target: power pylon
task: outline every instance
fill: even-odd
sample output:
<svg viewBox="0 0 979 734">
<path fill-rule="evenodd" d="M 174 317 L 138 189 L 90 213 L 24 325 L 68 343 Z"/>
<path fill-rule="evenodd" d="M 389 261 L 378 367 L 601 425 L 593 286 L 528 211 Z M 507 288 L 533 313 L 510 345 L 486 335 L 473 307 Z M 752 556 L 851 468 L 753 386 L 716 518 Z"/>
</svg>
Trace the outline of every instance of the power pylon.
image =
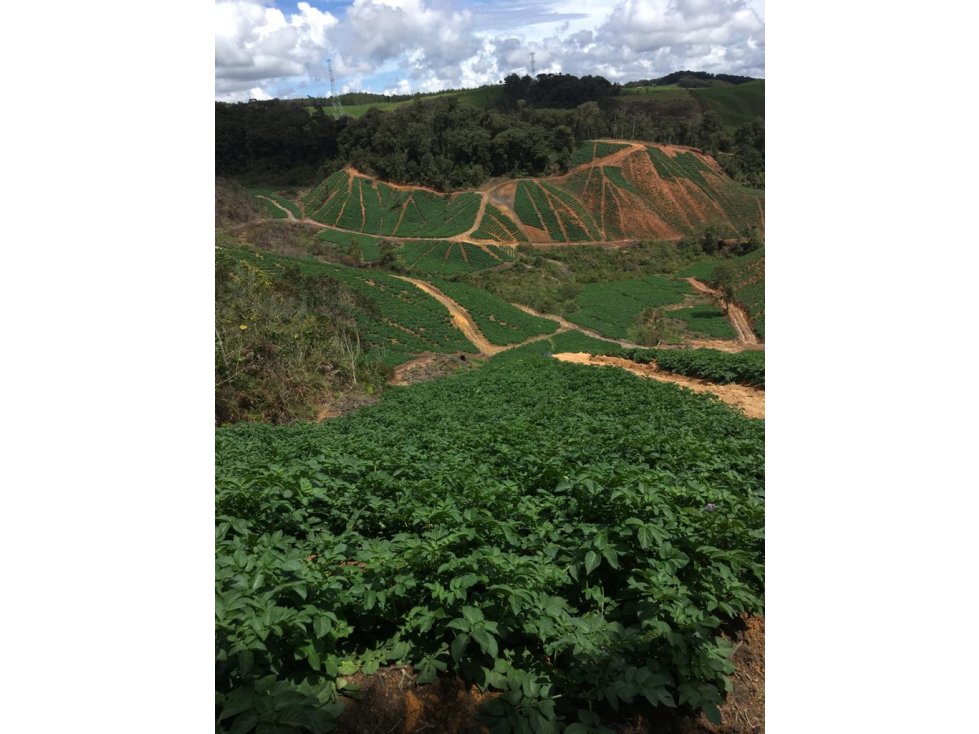
<svg viewBox="0 0 979 734">
<path fill-rule="evenodd" d="M 338 119 L 344 115 L 341 103 L 336 95 L 335 88 L 335 77 L 332 64 L 332 59 L 328 59 L 328 66 L 330 81 L 332 106 L 335 118 Z"/>
<path fill-rule="evenodd" d="M 534 77 L 536 76 L 535 65 L 535 52 L 530 52 L 531 66 L 531 76 Z"/>
</svg>

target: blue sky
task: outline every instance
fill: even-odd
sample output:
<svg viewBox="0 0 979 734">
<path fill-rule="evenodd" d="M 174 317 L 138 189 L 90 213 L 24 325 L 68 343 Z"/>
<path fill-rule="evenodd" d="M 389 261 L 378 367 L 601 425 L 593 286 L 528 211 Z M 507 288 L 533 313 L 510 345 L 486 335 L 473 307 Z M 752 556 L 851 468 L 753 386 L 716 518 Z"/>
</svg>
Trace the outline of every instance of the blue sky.
<svg viewBox="0 0 979 734">
<path fill-rule="evenodd" d="M 537 72 L 597 74 L 618 82 L 658 76 L 683 68 L 764 77 L 764 0 L 360 0 L 289 2 L 282 0 L 216 0 L 216 99 L 229 101 L 330 94 L 327 59 L 333 59 L 339 92 L 409 93 L 496 83 L 509 73 L 529 73 L 530 53 L 534 52 Z"/>
</svg>

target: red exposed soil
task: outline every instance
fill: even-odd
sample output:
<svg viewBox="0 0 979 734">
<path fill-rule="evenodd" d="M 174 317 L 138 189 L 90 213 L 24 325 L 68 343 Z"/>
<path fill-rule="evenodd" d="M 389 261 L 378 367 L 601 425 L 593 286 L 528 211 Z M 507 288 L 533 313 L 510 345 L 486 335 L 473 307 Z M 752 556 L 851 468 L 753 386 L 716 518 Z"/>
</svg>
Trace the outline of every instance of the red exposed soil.
<svg viewBox="0 0 979 734">
<path fill-rule="evenodd" d="M 718 176 L 726 177 L 718 163 L 697 149 L 683 146 L 613 139 L 600 139 L 604 142 L 625 145 L 623 149 L 575 168 L 563 175 L 546 177 L 547 181 L 564 188 L 568 187 L 569 177 L 585 175 L 584 189 L 577 197 L 597 219 L 596 224 L 604 237 L 617 231 L 628 237 L 675 240 L 706 223 L 723 224 L 735 228 L 720 202 L 705 193 L 691 181 L 685 179 L 665 180 L 658 175 L 646 152 L 646 146 L 655 147 L 672 157 L 682 152 L 693 153 Z M 452 241 L 470 241 L 473 233 L 482 226 L 486 205 L 491 202 L 523 230 L 530 242 L 545 244 L 553 242 L 550 234 L 522 223 L 513 209 L 516 182 L 496 179 L 480 187 L 481 205 L 473 224 L 465 233 L 440 239 Z M 641 191 L 641 196 L 622 189 L 608 181 L 600 167 L 608 165 L 621 166 L 627 178 Z M 396 184 L 386 181 L 385 186 L 409 192 L 426 191 L 441 197 L 458 195 L 441 192 L 429 187 Z M 606 209 L 605 191 L 609 187 L 617 205 L 619 222 L 614 226 Z M 580 216 L 551 195 L 547 197 L 586 231 Z M 354 177 L 371 180 L 367 175 L 347 166 L 348 188 Z M 595 243 L 568 242 L 565 224 L 559 216 L 558 226 L 565 240 L 561 246 Z M 408 206 L 414 203 L 410 195 L 404 204 L 394 231 L 398 232 Z M 597 187 L 590 184 L 597 167 L 603 184 Z M 393 235 L 393 240 L 433 239 Z M 759 201 L 760 223 L 764 226 L 764 211 Z"/>
<path fill-rule="evenodd" d="M 450 311 L 454 326 L 463 332 L 464 336 L 479 350 L 481 354 L 492 355 L 508 348 L 491 344 L 481 332 L 466 310 L 436 287 L 423 281 L 403 276 L 393 276 L 405 281 L 411 283 L 437 300 Z"/>
</svg>

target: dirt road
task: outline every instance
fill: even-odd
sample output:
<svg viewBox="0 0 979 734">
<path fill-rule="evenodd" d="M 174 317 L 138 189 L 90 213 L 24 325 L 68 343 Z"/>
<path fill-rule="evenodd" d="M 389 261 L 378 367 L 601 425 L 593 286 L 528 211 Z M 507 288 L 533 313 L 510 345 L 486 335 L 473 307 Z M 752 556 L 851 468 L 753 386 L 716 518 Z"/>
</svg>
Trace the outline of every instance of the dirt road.
<svg viewBox="0 0 979 734">
<path fill-rule="evenodd" d="M 646 364 L 634 362 L 623 358 L 582 353 L 560 353 L 553 355 L 555 359 L 566 362 L 602 366 L 616 366 L 644 378 L 675 384 L 693 391 L 713 394 L 723 401 L 740 409 L 747 417 L 764 419 L 765 391 L 736 384 L 721 385 L 662 371 L 654 363 Z"/>
<path fill-rule="evenodd" d="M 739 340 L 747 344 L 758 344 L 758 339 L 751 330 L 749 320 L 742 308 L 733 303 L 727 303 L 727 315 L 738 336 Z M 697 291 L 714 297 L 724 309 L 725 302 L 722 292 L 710 287 L 697 279 L 691 277 L 686 279 Z"/>
<path fill-rule="evenodd" d="M 453 323 L 478 350 L 484 355 L 491 356 L 512 347 L 507 347 L 495 345 L 489 342 L 481 332 L 467 311 L 455 301 L 434 286 L 423 281 L 403 276 L 392 276 L 402 280 L 411 283 L 440 302 L 451 314 Z"/>
</svg>

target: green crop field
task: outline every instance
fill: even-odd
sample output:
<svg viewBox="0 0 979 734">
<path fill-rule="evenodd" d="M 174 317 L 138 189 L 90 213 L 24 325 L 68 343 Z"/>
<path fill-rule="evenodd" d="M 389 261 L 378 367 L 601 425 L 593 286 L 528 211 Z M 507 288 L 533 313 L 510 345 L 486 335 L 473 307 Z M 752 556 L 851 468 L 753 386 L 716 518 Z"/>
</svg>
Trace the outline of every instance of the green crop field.
<svg viewBox="0 0 979 734">
<path fill-rule="evenodd" d="M 553 321 L 528 314 L 497 297 L 490 294 L 483 290 L 464 283 L 438 280 L 431 280 L 433 284 L 466 309 L 487 340 L 496 345 L 506 345 L 519 343 L 538 335 L 551 333 L 559 326 Z"/>
<path fill-rule="evenodd" d="M 420 95 L 419 99 L 427 100 L 442 97 L 447 98 L 454 97 L 462 104 L 482 109 L 493 106 L 502 93 L 502 88 L 496 85 L 490 85 L 472 89 L 461 90 L 432 94 Z M 339 95 L 344 115 L 354 118 L 360 118 L 368 111 L 372 109 L 387 111 L 411 104 L 416 100 L 385 101 L 381 100 L 357 104 L 349 104 L 343 103 L 343 95 Z M 325 114 L 332 116 L 333 112 L 328 103 L 324 108 Z M 310 106 L 305 109 L 312 115 L 315 111 L 315 106 Z"/>
<path fill-rule="evenodd" d="M 349 675 L 411 664 L 421 684 L 451 675 L 500 694 L 483 705 L 481 715 L 492 731 L 588 732 L 631 704 L 690 707 L 717 722 L 733 647 L 719 633 L 741 615 L 764 613 L 764 426 L 713 399 L 615 370 L 560 363 L 526 353 L 496 357 L 478 370 L 385 393 L 380 403 L 347 417 L 314 425 L 236 425 L 216 432 L 216 685 L 219 728 L 228 731 L 272 730 L 273 725 L 318 733 L 332 727 Z"/>
<path fill-rule="evenodd" d="M 483 218 L 478 229 L 471 234 L 474 239 L 485 240 L 490 240 L 498 242 L 526 242 L 527 238 L 523 231 L 507 216 L 492 204 L 487 204 Z"/>
<path fill-rule="evenodd" d="M 699 378 L 719 384 L 738 383 L 763 389 L 765 385 L 764 373 L 765 361 L 765 351 L 748 351 L 737 353 L 727 353 L 709 349 L 643 349 L 635 350 L 604 351 L 603 354 L 613 354 L 643 363 L 655 362 L 660 369 L 679 374 Z"/>
<path fill-rule="evenodd" d="M 272 218 L 277 219 L 283 219 L 287 218 L 287 214 L 278 206 L 267 200 L 272 199 L 282 207 L 289 210 L 297 219 L 301 217 L 301 213 L 297 203 L 275 189 L 270 187 L 249 187 L 248 192 L 258 200 Z"/>
<path fill-rule="evenodd" d="M 607 283 L 586 283 L 575 302 L 577 310 L 567 316 L 568 321 L 593 329 L 606 337 L 627 339 L 629 328 L 633 326 L 638 315 L 647 307 L 659 307 L 682 302 L 686 296 L 694 293 L 689 283 L 656 276 L 649 276 L 645 278 Z"/>
<path fill-rule="evenodd" d="M 745 309 L 751 322 L 752 329 L 760 338 L 764 339 L 765 293 L 764 249 L 760 249 L 746 255 L 729 259 L 719 258 L 701 261 L 685 268 L 677 274 L 681 277 L 693 277 L 706 283 L 714 283 L 714 272 L 719 266 L 728 265 L 734 269 L 734 300 Z"/>
<path fill-rule="evenodd" d="M 757 118 L 765 118 L 765 80 L 756 80 L 742 84 L 690 90 L 691 95 L 718 113 L 725 128 L 732 130 L 745 123 Z"/>
<path fill-rule="evenodd" d="M 487 268 L 499 266 L 513 259 L 512 255 L 507 249 L 490 245 L 485 247 L 472 244 L 452 241 L 434 241 L 419 240 L 405 243 L 398 251 L 398 258 L 406 268 L 420 273 L 440 275 L 448 275 L 471 272 Z"/>
<path fill-rule="evenodd" d="M 343 229 L 369 234 L 419 238 L 442 238 L 462 234 L 474 226 L 480 203 L 480 195 L 470 192 L 451 195 L 436 194 L 422 189 L 398 188 L 385 183 L 340 171 L 333 174 L 309 193 L 304 200 L 306 212 L 314 220 Z"/>
<path fill-rule="evenodd" d="M 316 238 L 336 245 L 341 251 L 349 253 L 358 253 L 362 263 L 368 263 L 377 261 L 381 259 L 380 239 L 369 235 L 329 229 L 324 229 Z"/>
<path fill-rule="evenodd" d="M 629 146 L 622 144 L 607 143 L 598 141 L 585 141 L 573 152 L 569 165 L 571 167 L 579 166 L 610 155 Z"/>
<path fill-rule="evenodd" d="M 534 181 L 522 180 L 518 182 L 515 203 L 515 211 L 524 224 L 546 230 L 554 242 L 602 240 L 601 232 L 584 206 L 569 192 L 546 180 Z"/>
<path fill-rule="evenodd" d="M 475 347 L 453 326 L 449 312 L 438 302 L 413 285 L 376 270 L 364 270 L 323 262 L 309 258 L 291 258 L 245 250 L 228 250 L 236 256 L 253 264 L 273 276 L 280 276 L 292 266 L 307 274 L 332 278 L 347 284 L 371 299 L 377 307 L 375 316 L 361 325 L 366 343 L 367 356 L 392 366 L 402 363 L 423 352 L 476 352 Z"/>
<path fill-rule="evenodd" d="M 698 336 L 705 336 L 720 339 L 737 339 L 737 333 L 724 313 L 718 308 L 712 304 L 699 304 L 690 308 L 674 310 L 669 311 L 667 315 L 671 318 L 679 319 L 686 324 L 691 335 Z"/>
</svg>

